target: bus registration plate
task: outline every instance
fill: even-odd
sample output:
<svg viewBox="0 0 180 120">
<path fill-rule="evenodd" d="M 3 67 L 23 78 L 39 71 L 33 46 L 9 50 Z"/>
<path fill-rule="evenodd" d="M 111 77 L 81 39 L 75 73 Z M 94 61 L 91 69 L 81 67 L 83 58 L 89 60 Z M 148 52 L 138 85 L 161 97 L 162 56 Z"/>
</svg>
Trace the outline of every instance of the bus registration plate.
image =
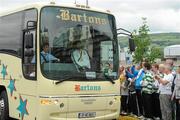
<svg viewBox="0 0 180 120">
<path fill-rule="evenodd" d="M 82 113 L 78 113 L 78 118 L 91 118 L 96 117 L 96 112 L 80 112 Z"/>
</svg>

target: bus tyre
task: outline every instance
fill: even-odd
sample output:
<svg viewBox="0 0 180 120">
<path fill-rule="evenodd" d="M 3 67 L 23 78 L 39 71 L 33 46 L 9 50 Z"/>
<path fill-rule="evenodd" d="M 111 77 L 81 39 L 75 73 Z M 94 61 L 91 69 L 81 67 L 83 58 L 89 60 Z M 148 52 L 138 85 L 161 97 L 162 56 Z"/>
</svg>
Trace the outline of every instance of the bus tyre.
<svg viewBox="0 0 180 120">
<path fill-rule="evenodd" d="M 0 120 L 8 120 L 9 116 L 8 102 L 8 97 L 6 91 L 2 91 L 0 94 Z"/>
</svg>

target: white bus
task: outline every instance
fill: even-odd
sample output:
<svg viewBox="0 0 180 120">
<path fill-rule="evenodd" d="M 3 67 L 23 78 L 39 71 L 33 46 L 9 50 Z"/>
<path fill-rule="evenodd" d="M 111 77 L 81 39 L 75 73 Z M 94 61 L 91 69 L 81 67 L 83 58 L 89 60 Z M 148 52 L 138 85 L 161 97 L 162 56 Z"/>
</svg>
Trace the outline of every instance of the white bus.
<svg viewBox="0 0 180 120">
<path fill-rule="evenodd" d="M 86 120 L 110 120 L 119 118 L 120 104 L 120 84 L 118 78 L 119 55 L 115 18 L 110 12 L 93 9 L 87 6 L 79 5 L 58 5 L 53 3 L 47 4 L 38 3 L 25 6 L 15 10 L 0 14 L 0 119 L 2 120 L 9 119 L 9 117 L 23 120 L 75 120 L 79 119 Z M 102 59 L 109 54 L 101 51 L 105 48 L 101 48 L 107 44 L 112 48 L 110 61 Z"/>
</svg>

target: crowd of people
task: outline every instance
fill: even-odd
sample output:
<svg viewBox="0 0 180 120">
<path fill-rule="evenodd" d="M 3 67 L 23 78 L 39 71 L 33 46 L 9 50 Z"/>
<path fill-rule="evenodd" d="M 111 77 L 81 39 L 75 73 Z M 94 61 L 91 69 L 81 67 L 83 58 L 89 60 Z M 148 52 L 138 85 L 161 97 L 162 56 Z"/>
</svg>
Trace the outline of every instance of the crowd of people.
<svg viewBox="0 0 180 120">
<path fill-rule="evenodd" d="M 120 87 L 121 93 L 121 115 L 128 115 L 126 114 L 132 115 L 141 119 L 148 120 L 180 120 L 180 66 L 178 66 L 176 70 L 174 69 L 173 60 L 169 59 L 168 58 L 164 64 L 151 64 L 146 61 L 145 61 L 140 64 L 125 67 L 121 65 L 120 68 L 120 77 L 119 77 L 121 85 Z"/>
</svg>

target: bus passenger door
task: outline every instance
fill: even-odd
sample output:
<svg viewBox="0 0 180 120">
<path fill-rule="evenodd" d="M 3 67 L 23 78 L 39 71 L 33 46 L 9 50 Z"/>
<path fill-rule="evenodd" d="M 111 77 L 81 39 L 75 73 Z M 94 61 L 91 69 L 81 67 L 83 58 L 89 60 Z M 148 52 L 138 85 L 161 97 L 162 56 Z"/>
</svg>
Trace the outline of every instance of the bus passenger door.
<svg viewBox="0 0 180 120">
<path fill-rule="evenodd" d="M 20 117 L 25 119 L 28 120 L 34 120 L 36 119 L 37 101 L 37 86 L 36 67 L 36 43 L 37 19 L 37 10 L 35 9 L 29 9 L 31 10 L 26 10 L 24 16 L 24 20 L 23 39 L 23 43 L 22 65 L 22 78 L 19 82 L 19 105 L 17 109 Z"/>
</svg>

